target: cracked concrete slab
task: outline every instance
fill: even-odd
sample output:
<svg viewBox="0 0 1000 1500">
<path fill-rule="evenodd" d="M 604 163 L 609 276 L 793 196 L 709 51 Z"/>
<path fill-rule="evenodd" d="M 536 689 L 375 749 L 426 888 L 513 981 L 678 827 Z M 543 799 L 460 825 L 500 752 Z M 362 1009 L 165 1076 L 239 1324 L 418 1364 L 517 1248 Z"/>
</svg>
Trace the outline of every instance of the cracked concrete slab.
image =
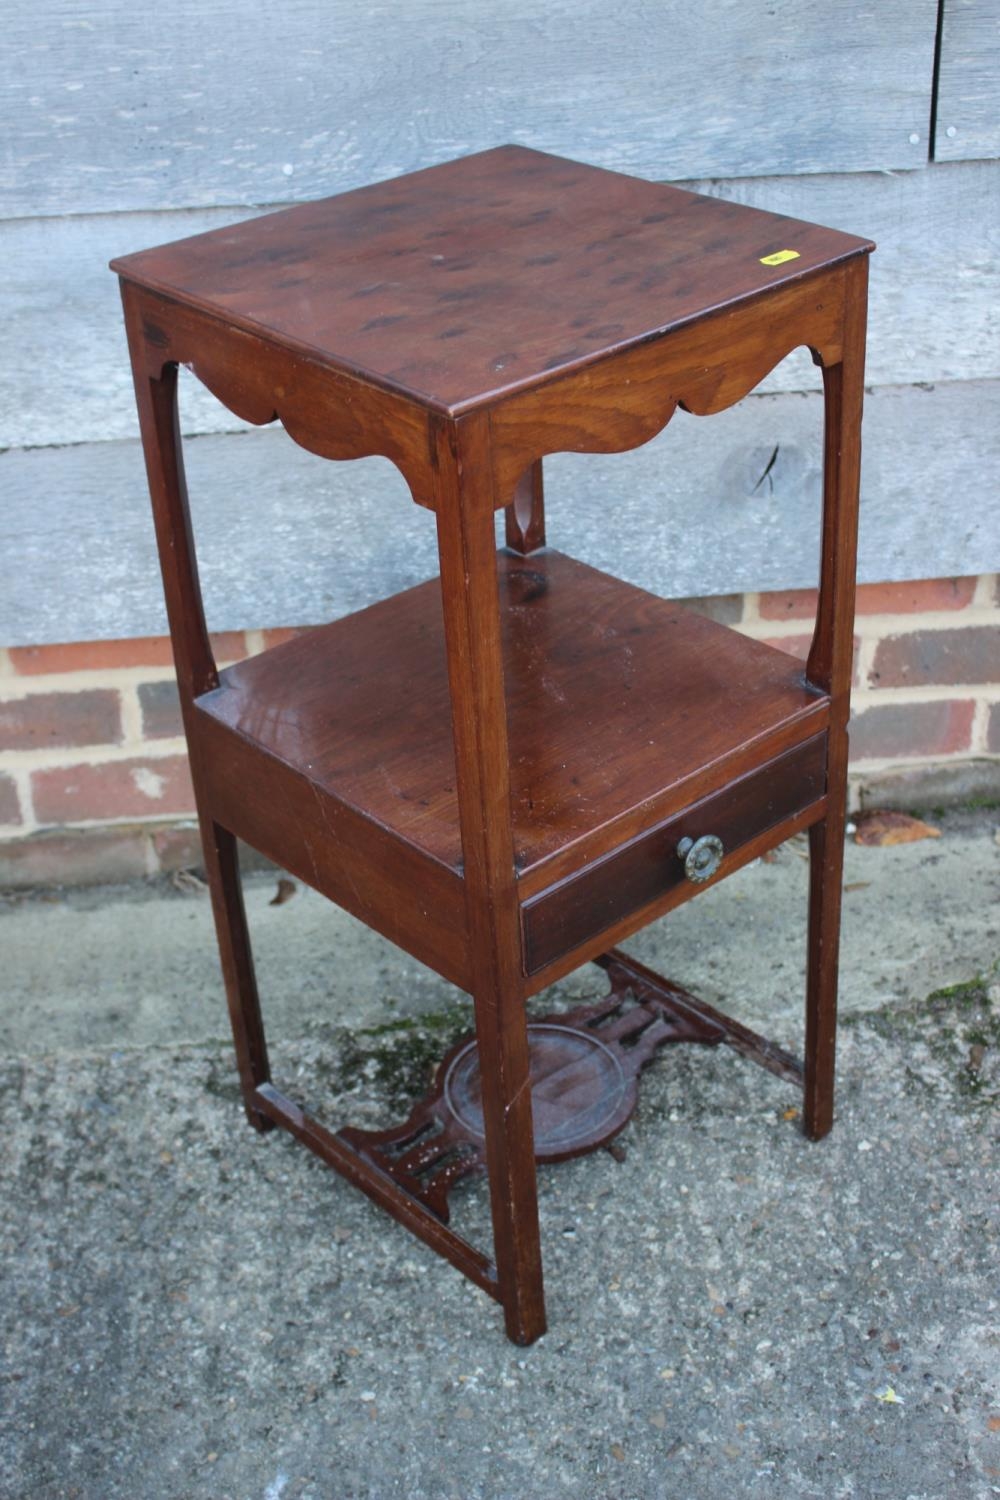
<svg viewBox="0 0 1000 1500">
<path fill-rule="evenodd" d="M 528 1351 L 507 1344 L 498 1309 L 285 1135 L 254 1136 L 240 1113 L 204 893 L 152 886 L 12 900 L 0 915 L 3 949 L 2 1361 L 0 1365 L 0 1493 L 12 1500 L 334 1500 L 356 1497 L 631 1500 L 746 1494 L 971 1499 L 1000 1493 L 1000 1126 L 1000 1002 L 996 818 L 950 817 L 940 840 L 893 849 L 849 849 L 837 1126 L 816 1146 L 798 1134 L 795 1091 L 725 1049 L 667 1048 L 649 1070 L 620 1163 L 604 1152 L 539 1173 L 550 1333 Z M 390 1121 L 466 1005 L 448 986 L 304 890 L 273 907 L 274 878 L 253 875 L 247 889 L 277 1080 L 331 1121 Z M 800 1042 L 805 864 L 794 843 L 640 934 L 629 949 L 788 1046 Z M 484 1183 L 458 1194 L 458 1227 L 483 1242 L 489 1230 Z M 603 977 L 593 967 L 571 977 L 541 1004 L 601 994 Z"/>
</svg>

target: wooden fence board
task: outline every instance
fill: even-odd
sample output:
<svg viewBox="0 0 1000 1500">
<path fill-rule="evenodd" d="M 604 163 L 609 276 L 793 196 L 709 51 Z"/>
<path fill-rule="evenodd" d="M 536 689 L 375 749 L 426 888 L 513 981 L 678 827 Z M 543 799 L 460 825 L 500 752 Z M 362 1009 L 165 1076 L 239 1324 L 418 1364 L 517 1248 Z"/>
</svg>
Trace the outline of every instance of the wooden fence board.
<svg viewBox="0 0 1000 1500">
<path fill-rule="evenodd" d="M 811 585 L 817 573 L 821 400 L 816 394 L 751 396 L 732 410 L 704 420 L 680 414 L 648 447 L 623 455 L 557 455 L 545 462 L 551 543 L 659 593 L 677 596 Z M 316 622 L 345 613 L 436 572 L 432 517 L 411 503 L 402 479 L 384 459 L 332 464 L 297 449 L 279 428 L 242 435 L 211 435 L 190 442 L 188 465 L 210 625 L 215 629 Z M 162 633 L 165 627 L 139 443 L 110 442 L 0 454 L 0 491 L 5 497 L 5 544 L 0 565 L 0 641 L 8 645 Z M 1000 569 L 1000 510 L 995 493 L 1000 464 L 1000 380 L 874 390 L 868 400 L 865 425 L 860 577 L 869 581 L 963 574 Z"/>
<path fill-rule="evenodd" d="M 1000 157 L 1000 0 L 944 0 L 934 150 L 936 161 Z"/>
<path fill-rule="evenodd" d="M 936 22 L 936 0 L 891 0 L 848 8 L 816 0 L 708 0 L 694 7 L 639 0 L 490 0 L 355 0 L 176 0 L 169 8 L 106 0 L 83 7 L 62 0 L 10 6 L 4 24 L 5 64 L 0 81 L 0 217 L 285 202 L 318 197 L 511 139 L 656 179 L 913 168 L 926 164 Z"/>
</svg>

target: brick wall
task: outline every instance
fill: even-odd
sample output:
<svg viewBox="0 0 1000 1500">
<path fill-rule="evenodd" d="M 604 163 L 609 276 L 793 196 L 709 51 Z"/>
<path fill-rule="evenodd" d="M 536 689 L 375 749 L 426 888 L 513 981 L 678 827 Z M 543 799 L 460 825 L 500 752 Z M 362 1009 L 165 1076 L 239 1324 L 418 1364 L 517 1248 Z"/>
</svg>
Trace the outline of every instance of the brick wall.
<svg viewBox="0 0 1000 1500">
<path fill-rule="evenodd" d="M 0 653 L 0 885 L 133 878 L 197 862 L 197 842 L 191 820 L 193 802 L 167 639 L 148 639 L 15 648 Z M 1000 778 L 1000 577 L 987 576 L 862 586 L 858 595 L 852 761 L 853 797 L 892 801 L 912 794 L 914 783 L 946 787 L 948 768 L 975 792 L 984 771 Z M 799 656 L 807 652 L 815 607 L 813 592 L 799 591 L 690 601 L 711 616 Z M 227 634 L 213 638 L 220 665 L 244 657 L 289 636 L 288 629 Z M 979 782 L 969 782 L 969 768 L 978 767 Z"/>
</svg>

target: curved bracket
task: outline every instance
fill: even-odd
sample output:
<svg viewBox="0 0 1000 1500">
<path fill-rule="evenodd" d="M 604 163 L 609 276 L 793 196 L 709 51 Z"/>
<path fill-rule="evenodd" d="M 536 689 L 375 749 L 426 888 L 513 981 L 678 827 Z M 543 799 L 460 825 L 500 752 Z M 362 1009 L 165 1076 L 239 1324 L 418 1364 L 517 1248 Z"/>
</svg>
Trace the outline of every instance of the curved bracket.
<svg viewBox="0 0 1000 1500">
<path fill-rule="evenodd" d="M 822 367 L 825 363 L 822 354 L 799 337 L 790 336 L 780 344 L 759 351 L 756 358 L 751 358 L 736 368 L 724 368 L 706 372 L 706 378 L 694 384 L 678 401 L 681 408 L 692 415 L 703 416 L 715 414 L 744 399 L 785 359 L 797 348 L 808 347 L 814 362 Z"/>
<path fill-rule="evenodd" d="M 314 360 L 190 308 L 160 300 L 143 289 L 129 287 L 126 295 L 136 298 L 149 375 L 157 378 L 167 364 L 185 365 L 230 412 L 258 427 L 278 420 L 294 443 L 322 457 L 340 461 L 373 456 L 384 456 L 400 470 L 416 503 L 435 509 L 429 453 L 429 415 L 404 397 L 323 365 Z"/>
<path fill-rule="evenodd" d="M 624 452 L 647 443 L 667 426 L 678 406 L 698 417 L 717 413 L 746 397 L 795 347 L 808 346 L 816 363 L 827 369 L 841 360 L 844 298 L 842 270 L 786 287 L 772 296 L 717 313 L 511 398 L 491 413 L 495 471 L 495 506 L 508 505 L 520 476 L 529 463 L 555 451 Z"/>
</svg>

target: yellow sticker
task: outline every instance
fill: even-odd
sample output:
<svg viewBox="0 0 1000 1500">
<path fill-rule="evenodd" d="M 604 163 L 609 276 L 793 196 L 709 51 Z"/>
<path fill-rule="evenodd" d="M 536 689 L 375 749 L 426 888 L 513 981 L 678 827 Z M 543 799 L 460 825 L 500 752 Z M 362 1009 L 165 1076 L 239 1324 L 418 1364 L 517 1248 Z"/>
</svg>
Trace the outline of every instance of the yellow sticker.
<svg viewBox="0 0 1000 1500">
<path fill-rule="evenodd" d="M 788 249 L 784 249 L 760 258 L 760 263 L 769 266 L 777 266 L 800 257 L 800 252 Z"/>
</svg>

